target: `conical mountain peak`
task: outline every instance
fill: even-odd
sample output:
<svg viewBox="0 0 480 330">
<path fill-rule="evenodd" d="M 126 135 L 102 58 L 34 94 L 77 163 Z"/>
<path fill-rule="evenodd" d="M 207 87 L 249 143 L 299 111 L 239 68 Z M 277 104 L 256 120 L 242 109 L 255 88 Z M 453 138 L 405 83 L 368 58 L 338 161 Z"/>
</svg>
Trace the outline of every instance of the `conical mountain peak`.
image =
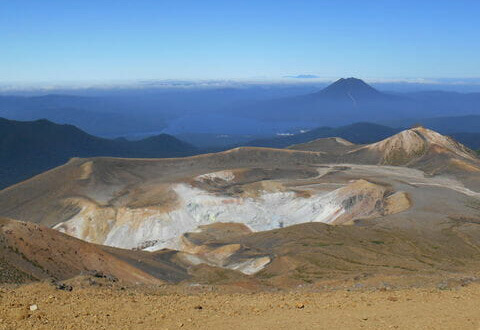
<svg viewBox="0 0 480 330">
<path fill-rule="evenodd" d="M 350 97 L 348 98 L 363 97 L 376 96 L 381 95 L 381 93 L 363 81 L 363 80 L 351 77 L 352 78 L 342 78 L 336 81 L 321 91 L 322 94 L 332 97 Z"/>
<path fill-rule="evenodd" d="M 384 94 L 378 91 L 374 88 L 362 80 L 353 77 L 351 78 L 342 78 L 336 81 L 319 92 L 318 95 L 331 99 L 339 101 L 344 100 L 350 101 L 356 104 L 358 100 L 373 100 L 384 97 Z"/>
</svg>

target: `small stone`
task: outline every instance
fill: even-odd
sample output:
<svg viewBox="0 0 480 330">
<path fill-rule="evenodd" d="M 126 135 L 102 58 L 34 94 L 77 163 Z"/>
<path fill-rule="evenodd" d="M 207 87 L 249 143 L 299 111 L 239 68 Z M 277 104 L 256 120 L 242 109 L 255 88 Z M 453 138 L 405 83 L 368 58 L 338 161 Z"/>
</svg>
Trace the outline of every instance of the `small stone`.
<svg viewBox="0 0 480 330">
<path fill-rule="evenodd" d="M 201 310 L 204 308 L 200 305 L 196 305 L 194 308 L 194 309 Z"/>
<path fill-rule="evenodd" d="M 35 304 L 34 304 L 29 307 L 30 311 L 34 311 L 38 310 L 38 306 Z"/>
<path fill-rule="evenodd" d="M 297 303 L 296 306 L 297 309 L 301 309 L 305 308 L 305 305 L 302 303 Z"/>
<path fill-rule="evenodd" d="M 368 319 L 368 317 L 363 317 L 362 319 L 363 321 L 367 321 Z"/>
</svg>

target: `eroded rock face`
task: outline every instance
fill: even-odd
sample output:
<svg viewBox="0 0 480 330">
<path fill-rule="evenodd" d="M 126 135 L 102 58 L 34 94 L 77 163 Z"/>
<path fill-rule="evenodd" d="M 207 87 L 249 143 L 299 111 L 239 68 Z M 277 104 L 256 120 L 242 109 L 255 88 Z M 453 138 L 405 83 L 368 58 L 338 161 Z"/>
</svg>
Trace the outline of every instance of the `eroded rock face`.
<svg viewBox="0 0 480 330">
<path fill-rule="evenodd" d="M 194 231 L 200 226 L 220 222 L 228 222 L 244 224 L 252 231 L 264 231 L 306 222 L 320 222 L 332 224 L 346 224 L 360 218 L 368 218 L 403 211 L 410 205 L 397 197 L 392 197 L 386 187 L 363 180 L 356 180 L 343 187 L 330 191 L 316 190 L 303 194 L 287 189 L 279 184 L 269 183 L 257 184 L 252 189 L 251 184 L 246 184 L 238 195 L 225 195 L 211 192 L 183 183 L 171 185 L 171 189 L 175 195 L 175 208 L 162 208 L 161 205 L 141 208 L 117 207 L 99 207 L 86 200 L 78 199 L 66 201 L 77 205 L 81 211 L 67 221 L 58 224 L 55 229 L 90 242 L 129 249 L 142 249 L 153 251 L 165 248 L 182 249 L 181 238 L 183 234 Z M 232 180 L 232 175 L 213 173 L 201 177 L 211 179 Z M 257 196 L 248 193 L 248 188 L 257 191 Z M 270 190 L 262 190 L 265 186 Z"/>
<path fill-rule="evenodd" d="M 231 243 L 222 244 L 221 241 L 230 240 L 234 241 L 239 238 L 252 232 L 248 227 L 243 224 L 227 223 L 217 223 L 215 224 L 200 226 L 196 232 L 190 233 L 186 233 L 181 237 L 182 245 L 182 252 L 178 255 L 182 260 L 194 265 L 203 264 L 236 270 L 248 275 L 256 274 L 272 261 L 271 257 L 253 250 L 238 243 L 229 244 Z"/>
</svg>

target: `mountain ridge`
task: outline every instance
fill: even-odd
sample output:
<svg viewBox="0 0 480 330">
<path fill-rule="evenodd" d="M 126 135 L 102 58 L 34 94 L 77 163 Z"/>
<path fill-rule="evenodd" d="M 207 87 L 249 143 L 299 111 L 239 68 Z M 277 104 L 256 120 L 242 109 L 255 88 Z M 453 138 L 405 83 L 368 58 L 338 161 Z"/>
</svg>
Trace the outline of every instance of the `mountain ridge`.
<svg viewBox="0 0 480 330">
<path fill-rule="evenodd" d="M 31 122 L 11 121 L 0 117 L 0 189 L 64 163 L 73 157 L 108 156 L 139 157 L 148 157 L 183 156 L 197 152 L 196 148 L 169 135 L 164 134 L 138 141 L 116 140 L 105 139 L 93 136 L 72 125 L 59 125 L 44 119 Z"/>
<path fill-rule="evenodd" d="M 315 128 L 306 132 L 287 136 L 280 136 L 269 138 L 258 139 L 245 143 L 245 145 L 264 147 L 269 147 L 282 148 L 297 144 L 310 142 L 319 138 L 339 137 L 358 144 L 373 143 L 388 137 L 400 131 L 401 130 L 382 125 L 368 122 L 360 122 L 338 127 L 321 127 Z"/>
</svg>

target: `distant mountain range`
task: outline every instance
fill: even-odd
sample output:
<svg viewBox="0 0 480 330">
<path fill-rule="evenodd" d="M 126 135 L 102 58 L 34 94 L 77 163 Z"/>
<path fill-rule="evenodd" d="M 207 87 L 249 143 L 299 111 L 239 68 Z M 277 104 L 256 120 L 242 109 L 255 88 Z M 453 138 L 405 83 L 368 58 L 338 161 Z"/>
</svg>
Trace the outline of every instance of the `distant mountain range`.
<svg viewBox="0 0 480 330">
<path fill-rule="evenodd" d="M 119 157 L 173 157 L 218 150 L 241 145 L 282 148 L 326 137 L 340 137 L 357 144 L 363 144 L 376 142 L 417 124 L 451 136 L 468 147 L 476 150 L 480 149 L 480 93 L 459 93 L 438 91 L 409 93 L 388 93 L 377 90 L 360 79 L 348 78 L 339 80 L 319 91 L 301 95 L 247 103 L 243 98 L 238 107 L 226 108 L 221 112 L 195 111 L 175 122 L 179 131 L 188 130 L 183 134 L 195 147 L 172 136 L 163 134 L 137 141 L 103 139 L 88 134 L 115 136 L 128 134 L 160 132 L 165 126 L 167 117 L 171 118 L 175 111 L 171 110 L 168 114 L 156 109 L 156 102 L 166 105 L 158 95 L 146 97 L 146 101 L 142 104 L 142 97 L 120 99 L 113 102 L 111 98 L 74 96 L 68 95 L 50 95 L 34 97 L 0 96 L 0 116 L 25 120 L 47 118 L 58 124 L 45 120 L 26 122 L 0 119 L 0 189 L 66 162 L 72 157 L 114 156 Z M 251 136 L 265 136 L 281 129 L 291 127 L 299 131 L 300 123 L 310 125 L 308 132 L 246 141 Z M 189 94 L 193 99 L 184 98 L 182 107 L 188 108 L 192 102 L 210 106 L 213 101 L 210 97 L 201 98 L 202 91 Z M 209 133 L 199 134 L 201 125 L 212 124 L 215 120 L 220 121 L 216 126 L 225 130 L 226 135 Z M 210 91 L 208 95 L 219 97 L 223 105 L 228 104 L 230 98 L 237 100 L 241 98 L 237 92 L 224 91 L 218 95 Z M 237 124 L 253 130 L 258 134 L 228 134 Z M 142 111 L 135 114 L 130 110 L 138 103 Z M 178 94 L 166 99 L 171 100 L 179 98 Z M 75 125 L 58 125 L 59 122 Z M 214 147 L 216 141 L 221 141 Z"/>
<path fill-rule="evenodd" d="M 288 147 L 292 145 L 306 143 L 320 138 L 337 137 L 342 138 L 357 144 L 366 144 L 379 141 L 397 133 L 403 130 L 403 128 L 394 128 L 379 124 L 364 122 L 341 126 L 336 128 L 328 127 L 320 127 L 304 133 L 282 136 L 278 136 L 270 138 L 257 139 L 241 144 L 243 145 L 263 147 L 282 148 Z M 460 132 L 448 134 L 458 141 L 472 149 L 476 150 L 480 149 L 480 133 Z M 429 128 L 433 128 L 429 125 L 423 125 Z M 438 130 L 442 133 L 444 131 Z"/>
<path fill-rule="evenodd" d="M 119 136 L 142 131 L 159 131 L 166 126 L 165 120 L 165 116 L 160 113 L 151 114 L 143 113 L 141 116 L 136 113 L 137 110 L 133 105 L 130 111 L 123 111 L 120 102 L 113 102 L 106 98 L 77 96 L 71 95 L 53 95 L 36 96 L 32 97 L 12 96 L 0 96 L 0 117 L 13 120 L 28 121 L 42 119 L 46 119 L 59 124 L 70 124 L 79 127 L 90 134 L 102 136 Z"/>
<path fill-rule="evenodd" d="M 382 124 L 392 127 L 396 127 L 407 128 L 417 124 L 420 124 L 440 132 L 443 134 L 449 134 L 459 132 L 480 133 L 480 115 L 468 115 L 464 116 L 449 116 L 443 117 L 421 118 L 419 117 L 400 120 L 394 120 L 385 122 Z"/>
<path fill-rule="evenodd" d="M 112 140 L 100 138 L 90 135 L 72 125 L 60 125 L 44 120 L 29 122 L 12 121 L 0 118 L 0 189 L 67 162 L 72 157 L 110 156 L 135 158 L 172 157 L 190 155 L 198 151 L 194 147 L 172 136 L 164 134 L 137 141 L 128 141 L 124 139 L 118 139 Z"/>
<path fill-rule="evenodd" d="M 338 126 L 363 121 L 375 122 L 379 123 L 396 120 L 405 120 L 413 118 L 422 118 L 478 114 L 480 107 L 480 93 L 427 92 L 405 93 L 381 92 L 359 79 L 353 78 L 342 78 L 323 89 L 317 92 L 292 97 L 288 97 L 253 103 L 247 106 L 235 107 L 231 108 L 232 114 L 241 112 L 246 116 L 263 121 L 279 122 L 290 121 L 294 124 L 308 122 L 326 126 Z"/>
<path fill-rule="evenodd" d="M 362 123 L 357 123 L 336 128 L 328 127 L 321 127 L 302 133 L 292 135 L 280 136 L 269 138 L 253 140 L 244 144 L 250 146 L 280 148 L 284 148 L 296 144 L 300 144 L 321 138 L 336 137 L 340 137 L 354 143 L 359 144 L 373 143 L 386 138 L 399 132 L 401 130 L 377 124 L 364 122 Z"/>
<path fill-rule="evenodd" d="M 194 145 L 202 149 L 215 147 L 218 148 L 230 147 L 236 145 L 245 145 L 279 147 L 285 147 L 293 144 L 306 142 L 314 139 L 334 136 L 347 138 L 356 143 L 369 143 L 377 141 L 401 130 L 420 125 L 439 132 L 446 135 L 450 135 L 459 141 L 473 149 L 480 149 L 480 115 L 469 115 L 465 116 L 457 116 L 422 118 L 412 118 L 408 119 L 387 121 L 380 123 L 356 123 L 348 125 L 344 125 L 336 128 L 327 126 L 314 128 L 304 133 L 286 133 L 275 136 L 273 134 L 265 136 L 239 135 L 231 134 L 222 135 L 220 134 L 180 134 L 177 137 Z"/>
<path fill-rule="evenodd" d="M 378 121 L 396 118 L 410 117 L 420 110 L 418 102 L 408 97 L 380 92 L 359 79 L 353 78 L 342 78 L 320 91 L 313 93 L 261 102 L 252 104 L 244 109 L 245 114 L 263 120 L 282 121 L 309 122 L 333 126 L 343 125 L 364 120 L 367 118 L 371 121 Z"/>
<path fill-rule="evenodd" d="M 300 84 L 284 87 L 268 85 L 232 88 L 162 89 L 151 88 L 134 90 L 78 91 L 81 96 L 56 94 L 37 96 L 0 96 L 0 116 L 12 120 L 35 120 L 44 118 L 59 124 L 72 124 L 89 133 L 97 136 L 138 138 L 162 133 L 195 136 L 193 140 L 204 139 L 200 145 L 215 143 L 215 136 L 235 135 L 234 139 L 219 138 L 221 144 L 242 140 L 244 136 L 264 136 L 287 132 L 293 132 L 323 126 L 336 127 L 364 121 L 373 122 L 393 127 L 406 128 L 418 122 L 447 134 L 459 132 L 480 132 L 469 123 L 463 130 L 455 121 L 446 120 L 441 129 L 426 122 L 424 118 L 453 117 L 472 115 L 480 116 L 480 93 L 463 93 L 440 91 L 400 92 L 379 90 L 356 78 L 342 78 L 326 87 L 322 84 L 304 86 Z M 205 134 L 213 134 L 213 140 Z"/>
<path fill-rule="evenodd" d="M 420 104 L 422 109 L 429 109 L 435 111 L 435 116 L 444 115 L 449 115 L 453 116 L 469 114 L 479 114 L 480 98 L 480 93 L 463 93 L 444 91 L 424 91 L 404 94 L 409 98 L 414 100 Z M 416 117 L 423 114 L 424 113 L 419 113 Z"/>
<path fill-rule="evenodd" d="M 466 132 L 464 133 L 460 132 L 462 133 L 453 133 L 449 135 L 453 137 L 453 138 L 472 149 L 480 151 L 480 133 L 470 133 Z"/>
</svg>

